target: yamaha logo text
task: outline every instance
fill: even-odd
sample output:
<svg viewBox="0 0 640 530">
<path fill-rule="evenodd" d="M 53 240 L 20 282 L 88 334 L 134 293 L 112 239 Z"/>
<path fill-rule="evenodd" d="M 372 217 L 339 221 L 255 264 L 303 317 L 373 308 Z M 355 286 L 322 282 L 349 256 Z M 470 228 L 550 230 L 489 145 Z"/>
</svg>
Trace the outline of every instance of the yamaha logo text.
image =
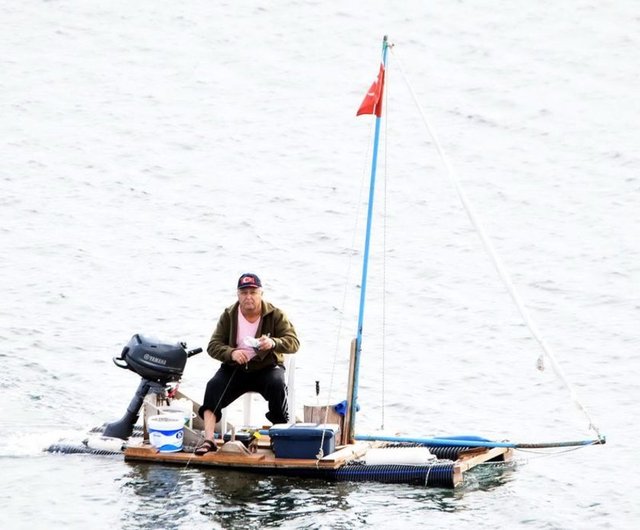
<svg viewBox="0 0 640 530">
<path fill-rule="evenodd" d="M 143 358 L 148 361 L 150 361 L 159 364 L 164 365 L 168 364 L 166 359 L 159 358 L 149 354 L 144 354 Z"/>
</svg>

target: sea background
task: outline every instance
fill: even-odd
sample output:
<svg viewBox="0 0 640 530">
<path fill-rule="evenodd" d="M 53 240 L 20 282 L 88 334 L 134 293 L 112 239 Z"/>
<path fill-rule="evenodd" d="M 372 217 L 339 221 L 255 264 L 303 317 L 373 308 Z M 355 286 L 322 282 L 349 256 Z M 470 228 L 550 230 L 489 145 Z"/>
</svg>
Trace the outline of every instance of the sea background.
<svg viewBox="0 0 640 530">
<path fill-rule="evenodd" d="M 0 528 L 58 528 L 415 528 L 632 528 L 639 519 L 638 494 L 640 275 L 640 105 L 640 13 L 636 1 L 568 0 L 564 2 L 456 1 L 280 2 L 0 0 L 0 78 L 0 347 L 2 402 L 0 414 Z M 237 276 L 249 270 L 262 276 L 266 298 L 284 309 L 296 326 L 303 346 L 296 356 L 296 399 L 299 405 L 335 403 L 345 398 L 349 343 L 356 330 L 373 118 L 354 114 L 378 70 L 383 34 L 395 45 L 389 58 L 386 136 L 381 151 L 365 319 L 357 431 L 435 435 L 472 434 L 520 442 L 592 439 L 596 435 L 551 367 L 535 369 L 541 349 L 524 324 L 466 214 L 411 97 L 412 89 L 479 219 L 539 331 L 554 353 L 574 394 L 607 440 L 607 445 L 546 453 L 516 452 L 516 466 L 473 470 L 455 491 L 383 484 L 329 483 L 175 467 L 127 464 L 118 456 L 48 454 L 42 450 L 61 438 L 82 439 L 89 428 L 121 417 L 139 381 L 135 374 L 115 368 L 111 361 L 135 332 L 205 347 L 220 311 L 234 301 Z M 198 400 L 217 363 L 204 354 L 189 359 L 181 388 Z"/>
</svg>

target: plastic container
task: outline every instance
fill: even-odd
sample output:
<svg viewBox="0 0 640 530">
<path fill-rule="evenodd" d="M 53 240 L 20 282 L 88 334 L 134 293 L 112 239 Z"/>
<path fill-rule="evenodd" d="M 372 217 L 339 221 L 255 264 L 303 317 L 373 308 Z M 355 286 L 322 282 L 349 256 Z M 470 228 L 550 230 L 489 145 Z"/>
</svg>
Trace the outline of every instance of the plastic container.
<svg viewBox="0 0 640 530">
<path fill-rule="evenodd" d="M 147 424 L 150 442 L 153 447 L 157 448 L 159 452 L 176 452 L 181 451 L 183 446 L 184 426 L 183 416 L 163 414 L 155 416 L 149 417 Z"/>
<path fill-rule="evenodd" d="M 170 403 L 170 408 L 175 408 L 180 409 L 184 412 L 185 416 L 185 424 L 190 428 L 192 428 L 193 419 L 197 416 L 193 409 L 194 407 L 193 401 L 186 398 L 172 399 Z"/>
<path fill-rule="evenodd" d="M 243 443 L 247 448 L 255 437 L 250 432 L 244 431 L 239 431 L 235 433 L 235 440 Z M 223 442 L 227 442 L 232 440 L 233 436 L 231 432 L 223 434 Z"/>
<path fill-rule="evenodd" d="M 340 426 L 336 424 L 322 424 L 300 423 L 298 424 L 277 424 L 268 429 L 273 452 L 277 458 L 317 459 L 335 452 L 336 436 Z"/>
<path fill-rule="evenodd" d="M 170 415 L 179 417 L 183 419 L 183 424 L 188 427 L 192 429 L 192 421 L 195 416 L 195 414 L 192 409 L 180 403 L 172 402 L 172 404 L 168 406 L 162 406 L 158 408 L 159 414 L 162 415 Z"/>
<path fill-rule="evenodd" d="M 395 448 L 377 448 L 369 449 L 365 455 L 365 461 L 366 465 L 424 465 L 432 463 L 438 458 L 434 455 L 425 447 L 397 447 Z"/>
</svg>

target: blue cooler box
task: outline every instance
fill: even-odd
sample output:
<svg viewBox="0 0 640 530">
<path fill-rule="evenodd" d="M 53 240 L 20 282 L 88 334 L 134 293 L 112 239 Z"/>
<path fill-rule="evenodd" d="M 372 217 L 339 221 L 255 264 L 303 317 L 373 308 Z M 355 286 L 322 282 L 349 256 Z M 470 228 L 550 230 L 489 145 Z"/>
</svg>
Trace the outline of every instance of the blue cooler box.
<svg viewBox="0 0 640 530">
<path fill-rule="evenodd" d="M 275 424 L 269 430 L 272 449 L 277 458 L 316 459 L 322 442 L 323 457 L 335 452 L 337 433 L 340 425 L 333 424 L 296 423 L 298 424 Z"/>
</svg>

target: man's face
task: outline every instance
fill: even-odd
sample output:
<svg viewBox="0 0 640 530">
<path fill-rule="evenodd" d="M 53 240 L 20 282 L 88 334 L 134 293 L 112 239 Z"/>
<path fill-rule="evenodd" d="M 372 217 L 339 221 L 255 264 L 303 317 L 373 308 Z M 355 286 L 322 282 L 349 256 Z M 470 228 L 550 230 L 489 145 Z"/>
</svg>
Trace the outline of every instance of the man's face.
<svg viewBox="0 0 640 530">
<path fill-rule="evenodd" d="M 262 289 L 258 288 L 247 288 L 243 289 L 238 289 L 238 298 L 241 310 L 245 313 L 253 313 L 261 307 L 262 295 Z"/>
</svg>

